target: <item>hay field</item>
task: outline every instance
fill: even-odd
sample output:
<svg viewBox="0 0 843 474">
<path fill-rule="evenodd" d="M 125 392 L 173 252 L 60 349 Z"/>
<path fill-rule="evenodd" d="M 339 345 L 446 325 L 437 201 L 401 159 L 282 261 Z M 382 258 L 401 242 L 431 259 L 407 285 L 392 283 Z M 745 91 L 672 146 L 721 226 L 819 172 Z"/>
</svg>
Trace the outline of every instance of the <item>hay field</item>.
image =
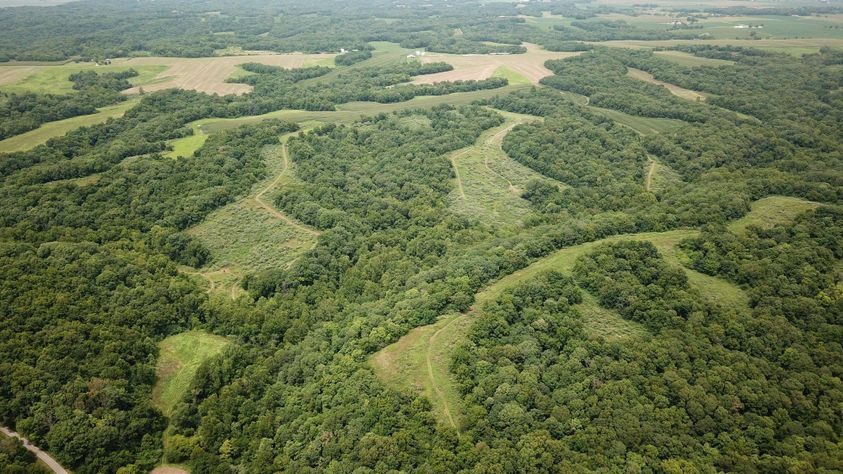
<svg viewBox="0 0 843 474">
<path fill-rule="evenodd" d="M 153 81 L 156 76 L 166 70 L 166 66 L 159 64 L 151 64 L 128 66 L 116 60 L 115 64 L 99 66 L 93 63 L 59 62 L 54 63 L 34 62 L 13 62 L 0 64 L 0 88 L 3 92 L 20 93 L 27 92 L 61 94 L 71 94 L 77 92 L 73 88 L 73 83 L 68 79 L 71 74 L 87 70 L 93 70 L 98 73 L 108 73 L 121 72 L 133 68 L 140 74 L 135 77 L 129 78 L 129 82 L 136 87 Z"/>
<path fill-rule="evenodd" d="M 723 46 L 731 45 L 787 53 L 797 56 L 807 53 L 816 53 L 821 47 L 843 48 L 843 39 L 835 38 L 802 38 L 800 39 L 761 39 L 757 40 L 745 39 L 719 39 L 697 40 L 616 40 L 596 42 L 592 44 L 614 47 L 631 48 L 635 49 L 665 47 L 672 47 L 680 45 L 700 45 Z"/>
<path fill-rule="evenodd" d="M 545 62 L 552 59 L 561 59 L 578 55 L 578 52 L 553 52 L 544 50 L 534 44 L 524 44 L 528 51 L 523 54 L 499 55 L 482 55 L 478 54 L 460 55 L 437 53 L 427 53 L 420 58 L 423 63 L 438 62 L 445 62 L 454 66 L 454 70 L 417 77 L 412 83 L 419 84 L 429 84 L 460 80 L 480 80 L 490 78 L 501 68 L 521 76 L 531 83 L 537 84 L 540 79 L 554 74 L 543 66 Z"/>
<path fill-rule="evenodd" d="M 209 57 L 205 58 L 184 58 L 148 57 L 117 60 L 113 63 L 131 67 L 155 65 L 165 65 L 167 69 L 159 73 L 152 82 L 142 86 L 145 92 L 150 92 L 171 88 L 179 88 L 223 95 L 248 93 L 253 88 L 245 84 L 226 83 L 225 80 L 234 74 L 238 65 L 253 62 L 287 68 L 297 68 L 324 60 L 333 58 L 334 54 L 258 54 L 254 55 Z M 130 94 L 139 92 L 140 87 L 134 87 L 124 92 Z"/>
</svg>

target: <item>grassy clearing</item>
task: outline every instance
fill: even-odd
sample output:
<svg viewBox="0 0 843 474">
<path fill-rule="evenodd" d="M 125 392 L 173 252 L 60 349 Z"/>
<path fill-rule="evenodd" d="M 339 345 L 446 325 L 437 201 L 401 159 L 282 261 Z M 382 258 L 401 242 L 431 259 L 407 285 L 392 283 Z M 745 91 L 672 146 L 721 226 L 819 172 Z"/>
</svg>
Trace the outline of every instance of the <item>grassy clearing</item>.
<svg viewBox="0 0 843 474">
<path fill-rule="evenodd" d="M 729 224 L 729 230 L 739 234 L 744 232 L 750 226 L 757 226 L 763 228 L 770 228 L 778 224 L 784 224 L 792 221 L 799 214 L 817 207 L 821 205 L 818 203 L 797 198 L 784 196 L 769 196 L 756 201 L 752 203 L 750 212 L 742 218 L 736 220 Z"/>
<path fill-rule="evenodd" d="M 679 174 L 675 170 L 650 156 L 651 161 L 648 165 L 647 186 L 647 190 L 658 195 L 668 189 L 680 184 L 682 180 Z"/>
<path fill-rule="evenodd" d="M 210 249 L 213 260 L 201 273 L 197 272 L 197 276 L 206 279 L 210 292 L 220 292 L 236 297 L 240 292 L 238 282 L 247 273 L 258 272 L 288 266 L 314 245 L 316 236 L 315 232 L 285 217 L 279 217 L 281 212 L 268 210 L 264 204 L 272 203 L 271 195 L 266 197 L 263 203 L 257 197 L 295 181 L 288 169 L 289 164 L 284 159 L 281 146 L 266 147 L 263 153 L 269 170 L 269 177 L 256 185 L 249 197 L 215 210 L 201 223 L 187 231 L 199 239 Z"/>
<path fill-rule="evenodd" d="M 588 107 L 593 111 L 600 114 L 622 125 L 626 126 L 643 135 L 647 135 L 672 131 L 686 125 L 686 122 L 676 119 L 641 117 L 614 110 L 591 106 Z"/>
<path fill-rule="evenodd" d="M 191 124 L 193 134 L 185 137 L 169 141 L 168 143 L 173 149 L 164 155 L 173 158 L 192 156 L 195 151 L 202 147 L 209 136 L 203 131 L 200 123 L 195 122 Z"/>
<path fill-rule="evenodd" d="M 450 196 L 451 208 L 456 212 L 497 227 L 510 228 L 519 226 L 523 217 L 531 211 L 529 203 L 520 198 L 521 191 L 509 177 L 510 175 L 519 180 L 522 185 L 526 176 L 542 177 L 536 173 L 509 159 L 499 147 L 504 136 L 516 125 L 536 118 L 530 118 L 508 114 L 507 121 L 502 125 L 484 132 L 475 145 L 459 150 L 451 155 L 451 161 L 455 171 L 456 184 Z"/>
<path fill-rule="evenodd" d="M 472 321 L 471 316 L 450 314 L 442 317 L 434 324 L 414 329 L 396 342 L 371 357 L 370 362 L 376 373 L 389 386 L 398 391 L 413 390 L 422 394 L 431 401 L 434 415 L 445 424 L 459 431 L 463 422 L 459 407 L 461 403 L 458 391 L 452 381 L 448 371 L 449 357 L 456 346 L 466 337 Z"/>
<path fill-rule="evenodd" d="M 115 105 L 101 108 L 97 113 L 69 118 L 64 120 L 46 123 L 34 130 L 0 141 L 0 152 L 11 152 L 28 150 L 46 142 L 51 138 L 62 136 L 71 131 L 81 127 L 94 125 L 104 122 L 110 118 L 118 118 L 138 103 L 139 99 L 131 99 Z"/>
<path fill-rule="evenodd" d="M 203 362 L 220 353 L 230 343 L 227 339 L 200 331 L 190 331 L 168 337 L 159 343 L 160 354 L 157 366 L 157 374 L 158 380 L 153 390 L 153 400 L 156 406 L 168 415 L 174 406 L 186 392 L 198 368 Z"/>
<path fill-rule="evenodd" d="M 646 337 L 647 333 L 643 327 L 636 323 L 624 319 L 615 311 L 602 307 L 594 296 L 583 290 L 583 302 L 575 306 L 581 314 L 583 323 L 589 335 L 593 337 L 603 338 L 611 342 L 620 342 L 631 339 Z"/>
<path fill-rule="evenodd" d="M 633 240 L 643 240 L 654 244 L 668 263 L 683 269 L 688 277 L 689 284 L 711 302 L 733 308 L 746 308 L 748 299 L 744 291 L 730 282 L 696 272 L 682 265 L 684 258 L 676 247 L 681 241 L 699 235 L 697 230 L 674 230 L 674 231 L 620 235 L 562 249 L 496 281 L 475 295 L 475 305 L 467 314 L 443 316 L 434 324 L 414 329 L 396 342 L 371 357 L 370 364 L 378 376 L 389 386 L 399 390 L 417 390 L 429 398 L 435 415 L 442 423 L 459 428 L 461 417 L 459 411 L 460 399 L 447 369 L 453 348 L 463 340 L 470 328 L 475 308 L 480 308 L 506 290 L 550 270 L 571 274 L 577 258 L 606 243 Z M 639 324 L 623 319 L 617 312 L 601 307 L 593 295 L 584 292 L 584 300 L 577 307 L 583 318 L 586 330 L 592 337 L 604 338 L 610 341 L 621 341 L 639 337 L 646 337 L 647 333 Z"/>
<path fill-rule="evenodd" d="M 683 66 L 689 67 L 710 66 L 733 65 L 734 61 L 701 57 L 688 53 L 680 51 L 674 51 L 669 50 L 665 51 L 656 51 L 655 54 L 663 59 L 671 61 Z"/>
<path fill-rule="evenodd" d="M 203 132 L 209 133 L 270 119 L 278 119 L 297 123 L 318 122 L 350 123 L 364 116 L 417 108 L 427 109 L 441 104 L 466 105 L 478 100 L 505 94 L 528 86 L 525 85 L 511 85 L 504 88 L 457 93 L 440 96 L 421 96 L 408 101 L 396 103 L 384 104 L 372 102 L 352 102 L 337 106 L 337 111 L 280 110 L 265 114 L 231 119 L 222 119 L 216 118 L 204 119 L 191 123 L 200 127 Z"/>
<path fill-rule="evenodd" d="M 493 77 L 500 77 L 504 78 L 508 80 L 509 84 L 513 85 L 522 84 L 528 84 L 530 83 L 529 79 L 505 66 L 500 66 L 494 71 Z"/>
<path fill-rule="evenodd" d="M 136 70 L 139 75 L 128 80 L 132 85 L 138 86 L 152 82 L 157 75 L 168 68 L 163 65 L 120 65 L 98 66 L 93 63 L 69 63 L 64 65 L 54 66 L 0 66 L 0 77 L 7 77 L 8 82 L 0 80 L 0 89 L 4 92 L 28 92 L 62 94 L 70 94 L 76 92 L 73 88 L 73 83 L 68 79 L 71 74 L 86 70 L 94 70 L 98 73 L 120 72 L 130 69 Z"/>
</svg>

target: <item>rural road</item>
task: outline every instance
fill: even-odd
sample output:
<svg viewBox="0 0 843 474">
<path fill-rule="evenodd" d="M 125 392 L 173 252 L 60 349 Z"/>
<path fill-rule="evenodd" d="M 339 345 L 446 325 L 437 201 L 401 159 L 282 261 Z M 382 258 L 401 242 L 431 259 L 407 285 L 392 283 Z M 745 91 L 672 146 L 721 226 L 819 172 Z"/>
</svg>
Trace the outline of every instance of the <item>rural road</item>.
<svg viewBox="0 0 843 474">
<path fill-rule="evenodd" d="M 0 432 L 9 437 L 14 437 L 19 439 L 23 442 L 26 449 L 35 454 L 39 460 L 43 462 L 54 472 L 60 474 L 69 474 L 69 472 L 65 469 L 54 459 L 48 454 L 32 444 L 25 438 L 19 434 L 5 427 L 0 427 Z"/>
</svg>

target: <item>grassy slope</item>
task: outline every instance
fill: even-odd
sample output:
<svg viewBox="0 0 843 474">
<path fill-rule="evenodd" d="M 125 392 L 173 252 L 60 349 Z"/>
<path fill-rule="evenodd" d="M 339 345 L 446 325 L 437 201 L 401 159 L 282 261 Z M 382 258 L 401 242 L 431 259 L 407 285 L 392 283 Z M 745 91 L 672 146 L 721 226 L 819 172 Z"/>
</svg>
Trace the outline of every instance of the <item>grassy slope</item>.
<svg viewBox="0 0 843 474">
<path fill-rule="evenodd" d="M 159 65 L 131 66 L 97 66 L 92 63 L 70 63 L 58 66 L 47 66 L 34 68 L 32 73 L 21 80 L 0 87 L 3 92 L 28 92 L 62 94 L 74 93 L 73 84 L 68 78 L 71 74 L 86 70 L 94 70 L 98 73 L 117 72 L 125 71 L 129 69 L 135 69 L 140 75 L 129 79 L 130 83 L 135 86 L 149 83 L 160 73 L 167 69 L 167 66 Z M 0 72 L 5 67 L 0 66 Z"/>
<path fill-rule="evenodd" d="M 474 145 L 462 149 L 452 154 L 451 161 L 455 171 L 456 185 L 450 196 L 451 208 L 456 212 L 492 225 L 507 228 L 517 227 L 524 216 L 530 212 L 529 204 L 520 197 L 524 184 L 532 178 L 548 180 L 534 171 L 508 158 L 500 147 L 502 139 L 511 128 L 520 123 L 538 120 L 534 117 L 505 113 L 506 119 L 504 124 L 484 132 Z"/>
<path fill-rule="evenodd" d="M 139 99 L 130 99 L 119 104 L 101 108 L 97 113 L 69 118 L 64 120 L 46 123 L 34 130 L 0 141 L 0 153 L 5 152 L 25 151 L 44 143 L 51 138 L 61 136 L 77 128 L 94 125 L 104 122 L 110 118 L 119 118 L 128 110 L 138 103 Z"/>
<path fill-rule="evenodd" d="M 501 77 L 507 79 L 510 85 L 530 84 L 529 80 L 520 74 L 510 69 L 505 66 L 501 66 L 493 72 L 493 77 Z"/>
<path fill-rule="evenodd" d="M 258 272 L 287 266 L 315 244 L 316 233 L 275 211 L 267 210 L 264 204 L 272 206 L 272 192 L 283 186 L 293 184 L 296 180 L 289 169 L 290 163 L 284 157 L 285 149 L 280 145 L 266 148 L 263 153 L 268 167 L 268 177 L 254 186 L 249 196 L 212 212 L 203 222 L 189 229 L 188 233 L 200 239 L 211 251 L 213 262 L 200 272 L 191 272 L 206 281 L 210 292 L 221 292 L 235 298 L 240 291 L 238 281 L 247 273 Z"/>
<path fill-rule="evenodd" d="M 667 50 L 665 51 L 656 51 L 655 54 L 663 59 L 669 60 L 683 66 L 691 67 L 704 66 L 710 66 L 731 65 L 735 63 L 732 61 L 701 57 L 686 52 Z"/>
<path fill-rule="evenodd" d="M 448 375 L 449 351 L 467 336 L 475 309 L 464 314 L 443 316 L 435 324 L 414 329 L 398 341 L 372 356 L 370 362 L 375 371 L 387 385 L 398 390 L 417 389 L 431 400 L 434 413 L 443 423 L 458 427 L 461 419 L 459 412 L 460 400 L 455 386 Z M 733 308 L 747 308 L 748 299 L 743 290 L 730 282 L 697 272 L 682 265 L 683 257 L 676 247 L 680 241 L 698 235 L 697 230 L 676 230 L 667 232 L 621 235 L 562 249 L 494 282 L 475 296 L 475 308 L 479 308 L 508 289 L 545 271 L 554 270 L 570 274 L 577 258 L 604 243 L 628 240 L 644 240 L 654 244 L 669 264 L 683 268 L 690 284 L 711 302 Z M 584 302 L 578 306 L 587 330 L 592 336 L 621 341 L 626 338 L 643 336 L 647 333 L 640 325 L 623 319 L 615 312 L 601 307 L 593 296 L 584 291 Z M 753 203 L 752 210 L 747 216 L 732 223 L 731 230 L 739 232 L 749 224 L 770 226 L 793 219 L 798 213 L 816 207 L 817 203 L 786 197 L 772 196 Z"/>
<path fill-rule="evenodd" d="M 758 226 L 764 228 L 769 228 L 781 223 L 786 223 L 792 221 L 795 216 L 801 213 L 819 207 L 819 203 L 804 200 L 798 198 L 782 196 L 770 196 L 751 203 L 751 212 L 745 216 L 732 222 L 729 226 L 730 230 L 736 233 L 742 233 L 749 225 Z"/>
<path fill-rule="evenodd" d="M 221 352 L 230 343 L 225 338 L 209 334 L 202 331 L 190 331 L 168 337 L 159 343 L 160 354 L 157 366 L 158 381 L 153 390 L 153 400 L 156 405 L 164 414 L 169 414 L 174 405 L 186 392 L 199 366 L 205 361 Z"/>
</svg>

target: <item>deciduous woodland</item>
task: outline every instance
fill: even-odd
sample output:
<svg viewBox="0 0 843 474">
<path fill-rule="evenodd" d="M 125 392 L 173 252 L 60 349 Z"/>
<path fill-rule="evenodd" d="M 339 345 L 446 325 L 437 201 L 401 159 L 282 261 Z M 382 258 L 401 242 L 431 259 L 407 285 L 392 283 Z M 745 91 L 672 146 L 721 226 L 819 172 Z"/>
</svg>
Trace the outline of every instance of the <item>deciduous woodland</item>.
<svg viewBox="0 0 843 474">
<path fill-rule="evenodd" d="M 185 0 L 137 1 L 82 0 L 54 6 L 0 7 L 0 425 L 20 433 L 73 473 L 144 473 L 163 468 L 192 473 L 520 473 L 569 472 L 714 473 L 843 472 L 843 35 L 843 10 L 831 3 L 768 3 L 726 7 L 719 2 L 634 4 L 630 2 L 334 1 Z M 188 57 L 212 67 L 220 55 L 237 71 L 225 80 L 253 88 L 240 95 L 206 94 L 196 84 L 144 93 L 143 86 L 167 81 L 167 67 L 154 59 Z M 0 472 L 50 472 L 15 438 L 0 438 Z M 323 53 L 286 68 L 249 59 L 256 51 L 266 54 Z M 438 82 L 419 78 L 467 67 L 463 80 Z M 109 63 L 127 57 L 148 57 L 139 70 Z M 500 65 L 499 56 L 523 67 L 531 76 Z M 538 70 L 535 56 L 559 51 Z M 123 113 L 91 119 L 119 104 Z"/>
</svg>

